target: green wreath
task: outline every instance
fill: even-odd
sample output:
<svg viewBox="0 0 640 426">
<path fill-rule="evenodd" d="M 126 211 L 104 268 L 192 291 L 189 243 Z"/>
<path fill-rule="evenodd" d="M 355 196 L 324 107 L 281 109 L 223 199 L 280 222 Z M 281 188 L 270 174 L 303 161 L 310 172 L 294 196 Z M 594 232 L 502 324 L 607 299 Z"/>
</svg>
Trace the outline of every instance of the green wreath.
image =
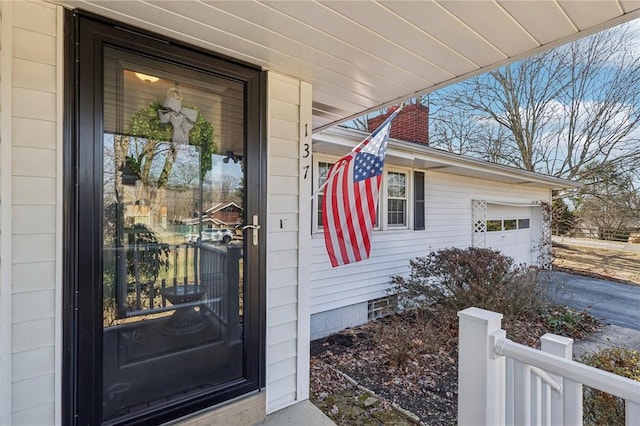
<svg viewBox="0 0 640 426">
<path fill-rule="evenodd" d="M 173 126 L 169 123 L 160 122 L 159 111 L 164 107 L 158 102 L 153 102 L 147 107 L 139 109 L 132 117 L 131 124 L 131 132 L 132 136 L 146 139 L 157 142 L 164 141 L 171 141 L 173 136 Z M 197 118 L 189 132 L 189 144 L 200 147 L 200 177 L 202 181 L 206 174 L 212 167 L 211 156 L 217 152 L 217 147 L 214 142 L 213 127 L 198 111 Z M 152 161 L 154 154 L 150 156 L 148 151 L 144 150 L 136 156 L 126 155 L 126 166 L 142 179 L 144 161 Z M 158 187 L 166 186 L 176 155 L 175 146 L 170 146 L 170 154 L 165 159 L 165 163 L 157 182 Z"/>
</svg>

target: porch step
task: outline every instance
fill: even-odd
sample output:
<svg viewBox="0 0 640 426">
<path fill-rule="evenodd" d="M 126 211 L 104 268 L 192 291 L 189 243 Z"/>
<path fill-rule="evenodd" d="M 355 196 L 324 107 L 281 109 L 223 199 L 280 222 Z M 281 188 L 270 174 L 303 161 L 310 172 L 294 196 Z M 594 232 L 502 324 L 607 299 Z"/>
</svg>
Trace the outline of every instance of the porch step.
<svg viewBox="0 0 640 426">
<path fill-rule="evenodd" d="M 264 421 L 255 424 L 254 426 L 298 426 L 302 425 L 309 426 L 335 426 L 335 423 L 329 419 L 326 415 L 309 400 L 305 400 L 268 415 Z"/>
</svg>

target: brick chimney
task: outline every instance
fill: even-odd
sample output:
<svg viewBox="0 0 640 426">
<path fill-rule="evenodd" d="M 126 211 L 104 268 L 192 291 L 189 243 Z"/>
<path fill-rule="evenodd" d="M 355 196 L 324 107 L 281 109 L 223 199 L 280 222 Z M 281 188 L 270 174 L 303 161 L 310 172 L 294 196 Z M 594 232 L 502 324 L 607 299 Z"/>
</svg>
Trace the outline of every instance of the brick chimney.
<svg viewBox="0 0 640 426">
<path fill-rule="evenodd" d="M 396 139 L 428 145 L 428 114 L 429 110 L 428 107 L 418 103 L 419 104 L 408 104 L 403 109 L 396 117 L 391 124 L 390 137 Z M 372 118 L 368 120 L 368 131 L 372 132 L 398 107 L 391 107 L 385 113 Z"/>
</svg>

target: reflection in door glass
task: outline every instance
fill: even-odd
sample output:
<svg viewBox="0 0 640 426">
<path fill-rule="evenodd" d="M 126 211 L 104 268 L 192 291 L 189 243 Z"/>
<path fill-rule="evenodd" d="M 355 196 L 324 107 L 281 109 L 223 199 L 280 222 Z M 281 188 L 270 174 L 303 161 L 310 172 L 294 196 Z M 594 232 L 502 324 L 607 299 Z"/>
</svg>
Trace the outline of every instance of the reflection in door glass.
<svg viewBox="0 0 640 426">
<path fill-rule="evenodd" d="M 103 167 L 103 419 L 118 420 L 211 391 L 243 376 L 243 238 L 239 229 L 244 221 L 244 175 L 243 171 L 244 131 L 243 86 L 238 83 L 200 75 L 189 69 L 184 75 L 165 66 L 112 49 L 105 49 Z"/>
</svg>

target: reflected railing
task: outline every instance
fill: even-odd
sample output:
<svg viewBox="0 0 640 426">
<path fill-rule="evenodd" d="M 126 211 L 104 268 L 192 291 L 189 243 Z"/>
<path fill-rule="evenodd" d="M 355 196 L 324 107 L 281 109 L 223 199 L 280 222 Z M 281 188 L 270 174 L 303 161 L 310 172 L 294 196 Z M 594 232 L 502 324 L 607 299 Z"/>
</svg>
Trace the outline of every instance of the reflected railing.
<svg viewBox="0 0 640 426">
<path fill-rule="evenodd" d="M 146 320 L 165 316 L 174 311 L 187 309 L 194 310 L 211 321 L 218 323 L 224 331 L 226 341 L 234 341 L 240 338 L 240 294 L 242 285 L 240 272 L 243 254 L 241 244 L 216 245 L 203 243 L 180 243 L 176 244 L 154 243 L 137 243 L 133 241 L 119 249 L 113 249 L 115 255 L 117 283 L 126 283 L 126 285 L 116 285 L 115 294 L 115 312 L 114 325 L 126 323 L 144 318 Z"/>
</svg>

